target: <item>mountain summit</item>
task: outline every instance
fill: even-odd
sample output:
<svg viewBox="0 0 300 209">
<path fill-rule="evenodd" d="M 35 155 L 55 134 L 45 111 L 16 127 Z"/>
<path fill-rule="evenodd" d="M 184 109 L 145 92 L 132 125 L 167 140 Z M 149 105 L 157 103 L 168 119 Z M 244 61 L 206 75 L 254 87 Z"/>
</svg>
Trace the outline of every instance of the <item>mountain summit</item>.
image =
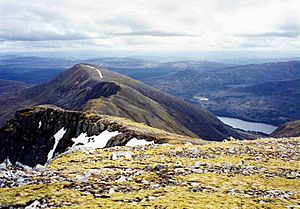
<svg viewBox="0 0 300 209">
<path fill-rule="evenodd" d="M 135 80 L 95 65 L 83 64 L 78 64 L 65 71 L 52 81 L 36 86 L 25 88 L 17 93 L 11 94 L 7 93 L 5 98 L 0 98 L 0 124 L 2 124 L 8 119 L 12 117 L 15 111 L 31 106 L 43 104 L 51 104 L 69 110 L 77 110 L 89 113 L 94 113 L 104 115 L 109 115 L 123 117 L 174 133 L 181 134 L 208 140 L 222 140 L 230 136 L 237 138 L 243 138 L 240 134 L 230 127 L 224 124 L 209 112 L 197 106 L 190 104 L 170 95 L 164 93 Z M 7 107 L 7 102 L 14 105 Z"/>
</svg>

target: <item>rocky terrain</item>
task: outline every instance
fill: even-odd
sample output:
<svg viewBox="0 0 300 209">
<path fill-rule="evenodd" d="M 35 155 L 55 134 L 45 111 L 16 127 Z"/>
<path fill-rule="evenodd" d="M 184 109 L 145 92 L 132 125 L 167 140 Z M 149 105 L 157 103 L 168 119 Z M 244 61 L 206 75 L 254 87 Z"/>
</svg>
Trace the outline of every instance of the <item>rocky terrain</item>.
<svg viewBox="0 0 300 209">
<path fill-rule="evenodd" d="M 140 146 L 126 146 L 98 149 L 94 151 L 76 151 L 56 156 L 46 167 L 41 166 L 30 168 L 21 164 L 12 165 L 7 160 L 0 165 L 0 207 L 5 208 L 298 208 L 300 204 L 300 148 L 300 137 L 296 138 L 264 139 L 252 141 L 233 141 L 206 143 L 201 145 L 183 144 L 172 145 L 168 144 L 155 144 Z"/>
<path fill-rule="evenodd" d="M 67 111 L 54 106 L 44 105 L 18 111 L 13 119 L 7 122 L 0 130 L 0 162 L 9 159 L 13 164 L 20 163 L 31 166 L 44 165 L 56 155 L 68 151 L 76 149 L 93 149 L 107 147 L 127 145 L 134 142 L 146 144 L 155 143 L 159 144 L 166 143 L 176 144 L 179 143 L 186 143 L 201 144 L 205 141 L 198 139 L 167 132 L 159 129 L 153 128 L 141 123 L 134 122 L 128 119 L 110 116 L 94 114 L 90 114 L 78 111 Z"/>
</svg>

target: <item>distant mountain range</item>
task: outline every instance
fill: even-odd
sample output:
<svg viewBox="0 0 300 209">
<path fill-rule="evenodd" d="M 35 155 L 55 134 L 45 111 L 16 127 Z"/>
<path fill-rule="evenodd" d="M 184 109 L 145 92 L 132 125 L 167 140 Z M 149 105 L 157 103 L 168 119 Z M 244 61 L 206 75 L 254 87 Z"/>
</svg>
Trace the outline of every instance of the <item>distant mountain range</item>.
<svg viewBox="0 0 300 209">
<path fill-rule="evenodd" d="M 164 91 L 182 98 L 186 100 L 200 105 L 218 115 L 238 118 L 250 121 L 264 122 L 275 125 L 279 125 L 289 121 L 300 119 L 300 61 L 292 61 L 290 62 L 270 63 L 239 66 L 224 67 L 208 70 L 200 68 L 188 68 L 183 71 L 177 72 L 171 75 L 153 78 L 146 78 L 142 79 L 144 82 Z"/>
<path fill-rule="evenodd" d="M 300 67 L 299 61 L 277 62 L 258 64 L 239 65 L 235 64 L 226 64 L 203 61 L 177 61 L 164 63 L 146 60 L 138 58 L 127 58 L 105 57 L 79 61 L 98 65 L 138 80 L 163 91 L 203 107 L 217 115 L 222 116 L 238 118 L 249 121 L 269 123 L 277 126 L 290 121 L 300 119 L 300 104 L 299 106 L 300 95 L 299 91 Z M 0 57 L 0 79 L 12 80 L 16 80 L 31 84 L 38 84 L 49 81 L 54 78 L 66 68 L 74 65 L 79 60 L 72 60 L 32 57 L 8 56 Z"/>
<path fill-rule="evenodd" d="M 248 137 L 228 126 L 224 124 L 211 113 L 195 105 L 190 104 L 173 96 L 169 95 L 133 79 L 94 65 L 86 64 L 78 64 L 73 67 L 63 72 L 53 80 L 43 84 L 29 87 L 25 86 L 17 92 L 14 90 L 6 93 L 5 97 L 0 97 L 0 124 L 11 118 L 17 110 L 36 105 L 45 104 L 52 104 L 68 110 L 77 110 L 104 115 L 110 115 L 128 118 L 134 121 L 143 123 L 150 126 L 162 129 L 166 131 L 208 140 L 222 140 L 230 136 L 238 138 L 243 138 Z"/>
</svg>

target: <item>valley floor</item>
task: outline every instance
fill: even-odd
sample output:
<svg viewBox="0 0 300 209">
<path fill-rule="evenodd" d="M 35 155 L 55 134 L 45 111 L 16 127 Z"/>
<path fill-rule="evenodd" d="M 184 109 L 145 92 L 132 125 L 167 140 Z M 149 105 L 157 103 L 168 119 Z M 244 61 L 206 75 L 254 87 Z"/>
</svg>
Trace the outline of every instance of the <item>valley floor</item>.
<svg viewBox="0 0 300 209">
<path fill-rule="evenodd" d="M 131 147 L 116 147 L 104 149 L 99 149 L 95 151 L 75 152 L 59 156 L 52 161 L 45 169 L 30 169 L 19 166 L 11 166 L 0 168 L 0 207 L 17 207 L 35 206 L 39 208 L 142 208 L 300 208 L 300 137 L 297 138 L 265 139 L 250 141 L 217 142 L 194 146 L 190 144 L 182 145 L 151 145 Z"/>
</svg>

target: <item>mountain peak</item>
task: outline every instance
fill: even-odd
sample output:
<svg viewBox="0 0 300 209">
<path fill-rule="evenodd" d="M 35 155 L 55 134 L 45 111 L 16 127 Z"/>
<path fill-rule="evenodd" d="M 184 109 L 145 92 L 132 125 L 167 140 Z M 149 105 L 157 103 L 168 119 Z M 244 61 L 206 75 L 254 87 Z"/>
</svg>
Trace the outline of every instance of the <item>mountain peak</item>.
<svg viewBox="0 0 300 209">
<path fill-rule="evenodd" d="M 71 69 L 73 69 L 75 71 L 82 71 L 80 72 L 84 71 L 88 73 L 90 74 L 88 75 L 92 75 L 95 78 L 103 78 L 103 69 L 102 69 L 98 66 L 85 63 L 82 63 L 74 65 Z"/>
<path fill-rule="evenodd" d="M 41 104 L 50 104 L 55 105 L 64 109 L 82 111 L 89 113 L 122 117 L 170 132 L 210 140 L 222 140 L 230 136 L 237 138 L 242 138 L 243 136 L 232 128 L 219 121 L 214 115 L 203 109 L 141 83 L 133 79 L 100 67 L 95 65 L 91 65 L 86 63 L 80 63 L 63 72 L 53 80 L 47 83 L 27 88 L 15 95 L 7 96 L 13 98 L 12 105 L 7 108 L 5 98 L 0 98 L 0 124 L 13 116 L 14 112 L 20 109 Z"/>
</svg>

